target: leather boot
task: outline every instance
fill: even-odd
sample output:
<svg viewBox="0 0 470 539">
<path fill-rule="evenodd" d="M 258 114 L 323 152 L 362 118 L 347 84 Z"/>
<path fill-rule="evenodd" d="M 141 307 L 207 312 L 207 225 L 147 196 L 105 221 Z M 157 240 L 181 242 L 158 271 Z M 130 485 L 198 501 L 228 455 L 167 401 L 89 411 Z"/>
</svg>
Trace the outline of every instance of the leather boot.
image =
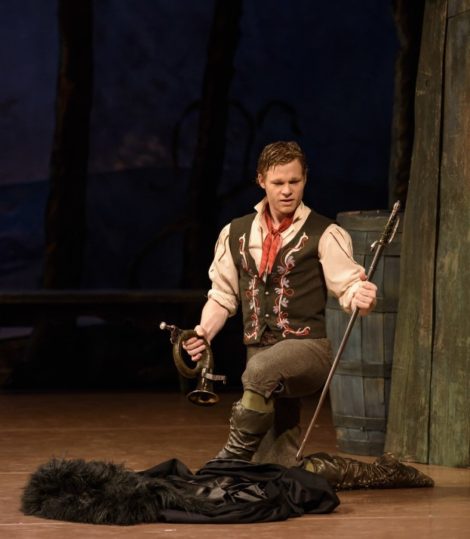
<svg viewBox="0 0 470 539">
<path fill-rule="evenodd" d="M 224 447 L 217 455 L 214 459 L 238 459 L 250 461 L 257 449 L 262 439 L 272 424 L 274 413 L 273 411 L 259 411 L 247 408 L 240 401 L 233 404 L 230 422 L 230 430 L 227 442 Z"/>
<path fill-rule="evenodd" d="M 341 457 L 324 453 L 317 453 L 305 457 L 302 463 L 302 467 L 312 472 L 325 477 L 335 490 L 342 490 L 366 488 L 377 488 L 381 489 L 392 488 L 428 487 L 434 486 L 434 481 L 429 477 L 413 467 L 402 463 L 391 454 L 387 452 L 372 463 L 365 463 L 354 459 Z"/>
<path fill-rule="evenodd" d="M 301 403 L 300 399 L 294 398 L 280 398 L 275 400 L 274 405 L 274 420 L 272 426 L 262 440 L 258 449 L 253 457 L 252 461 L 258 463 L 271 463 L 289 467 L 297 465 L 296 455 L 300 444 L 300 413 Z"/>
<path fill-rule="evenodd" d="M 274 428 L 269 429 L 269 430 L 262 440 L 258 450 L 253 457 L 252 461 L 255 463 L 267 463 L 281 465 L 287 467 L 297 466 L 296 456 L 299 446 L 299 441 L 301 429 L 297 426 L 291 429 L 285 430 L 281 434 L 277 434 Z"/>
</svg>

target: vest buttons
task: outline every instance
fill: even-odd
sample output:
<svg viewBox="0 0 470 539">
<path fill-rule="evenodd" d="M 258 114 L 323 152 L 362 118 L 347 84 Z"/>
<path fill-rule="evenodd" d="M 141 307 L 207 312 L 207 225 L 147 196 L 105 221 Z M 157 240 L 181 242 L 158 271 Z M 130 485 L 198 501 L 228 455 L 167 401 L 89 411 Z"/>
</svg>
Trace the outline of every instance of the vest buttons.
<svg viewBox="0 0 470 539">
<path fill-rule="evenodd" d="M 265 316 L 265 318 L 269 318 L 270 314 L 269 316 L 269 313 L 266 313 Z"/>
<path fill-rule="evenodd" d="M 269 291 L 265 291 L 265 294 L 266 296 L 269 295 Z"/>
</svg>

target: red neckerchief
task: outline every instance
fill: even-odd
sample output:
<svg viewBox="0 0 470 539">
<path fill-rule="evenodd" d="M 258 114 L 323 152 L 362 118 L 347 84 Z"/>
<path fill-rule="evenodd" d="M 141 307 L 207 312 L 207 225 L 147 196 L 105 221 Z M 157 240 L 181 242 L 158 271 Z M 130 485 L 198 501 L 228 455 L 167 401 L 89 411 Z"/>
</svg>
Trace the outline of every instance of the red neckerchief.
<svg viewBox="0 0 470 539">
<path fill-rule="evenodd" d="M 259 270 L 259 276 L 262 277 L 265 271 L 269 274 L 271 273 L 274 262 L 281 245 L 281 233 L 287 229 L 293 223 L 293 217 L 285 217 L 277 229 L 274 227 L 268 204 L 265 210 L 264 215 L 268 230 L 268 233 L 263 242 L 261 263 Z"/>
</svg>

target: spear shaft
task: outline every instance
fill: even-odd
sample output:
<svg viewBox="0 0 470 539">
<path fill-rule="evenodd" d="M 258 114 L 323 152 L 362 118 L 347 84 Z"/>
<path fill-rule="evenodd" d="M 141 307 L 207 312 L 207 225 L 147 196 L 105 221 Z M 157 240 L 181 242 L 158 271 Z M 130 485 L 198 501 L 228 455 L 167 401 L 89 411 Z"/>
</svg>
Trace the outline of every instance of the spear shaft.
<svg viewBox="0 0 470 539">
<path fill-rule="evenodd" d="M 313 428 L 315 424 L 327 394 L 333 377 L 340 359 L 348 341 L 352 329 L 359 313 L 359 309 L 357 306 L 352 313 L 343 337 L 333 362 L 324 386 L 318 403 L 296 456 L 297 461 L 302 460 L 304 449 Z M 375 251 L 374 256 L 367 274 L 366 280 L 371 280 L 376 270 L 380 258 L 387 244 L 392 241 L 398 227 L 399 221 L 398 212 L 401 204 L 397 201 L 394 206 L 380 239 L 372 244 L 371 249 Z"/>
</svg>

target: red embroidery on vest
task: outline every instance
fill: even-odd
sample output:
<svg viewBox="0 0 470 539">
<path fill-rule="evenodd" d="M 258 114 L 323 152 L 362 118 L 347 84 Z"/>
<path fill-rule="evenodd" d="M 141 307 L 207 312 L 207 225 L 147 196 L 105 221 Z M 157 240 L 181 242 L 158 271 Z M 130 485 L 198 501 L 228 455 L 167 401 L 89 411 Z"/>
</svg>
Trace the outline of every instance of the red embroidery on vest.
<svg viewBox="0 0 470 539">
<path fill-rule="evenodd" d="M 308 326 L 295 330 L 290 325 L 288 314 L 289 298 L 295 294 L 294 289 L 290 287 L 290 283 L 288 277 L 295 265 L 295 259 L 293 255 L 301 250 L 309 238 L 304 232 L 295 246 L 287 251 L 283 256 L 281 260 L 281 265 L 277 266 L 278 277 L 274 279 L 280 286 L 274 289 L 277 296 L 274 304 L 273 311 L 277 316 L 276 323 L 277 327 L 282 330 L 282 336 L 285 338 L 289 333 L 297 336 L 305 336 L 309 334 L 311 328 Z"/>
<path fill-rule="evenodd" d="M 251 312 L 252 312 L 250 318 L 252 331 L 244 331 L 245 338 L 248 340 L 256 339 L 258 336 L 260 328 L 259 317 L 260 311 L 259 298 L 258 275 L 250 269 L 249 270 L 246 253 L 246 234 L 243 234 L 239 239 L 239 252 L 241 256 L 241 260 L 242 268 L 250 275 L 249 286 L 245 293 L 246 296 L 249 301 L 248 305 Z"/>
<path fill-rule="evenodd" d="M 246 256 L 245 248 L 246 238 L 246 234 L 244 233 L 239 239 L 239 252 L 241 256 L 242 264 L 242 268 L 246 271 L 248 271 L 248 264 Z"/>
</svg>

